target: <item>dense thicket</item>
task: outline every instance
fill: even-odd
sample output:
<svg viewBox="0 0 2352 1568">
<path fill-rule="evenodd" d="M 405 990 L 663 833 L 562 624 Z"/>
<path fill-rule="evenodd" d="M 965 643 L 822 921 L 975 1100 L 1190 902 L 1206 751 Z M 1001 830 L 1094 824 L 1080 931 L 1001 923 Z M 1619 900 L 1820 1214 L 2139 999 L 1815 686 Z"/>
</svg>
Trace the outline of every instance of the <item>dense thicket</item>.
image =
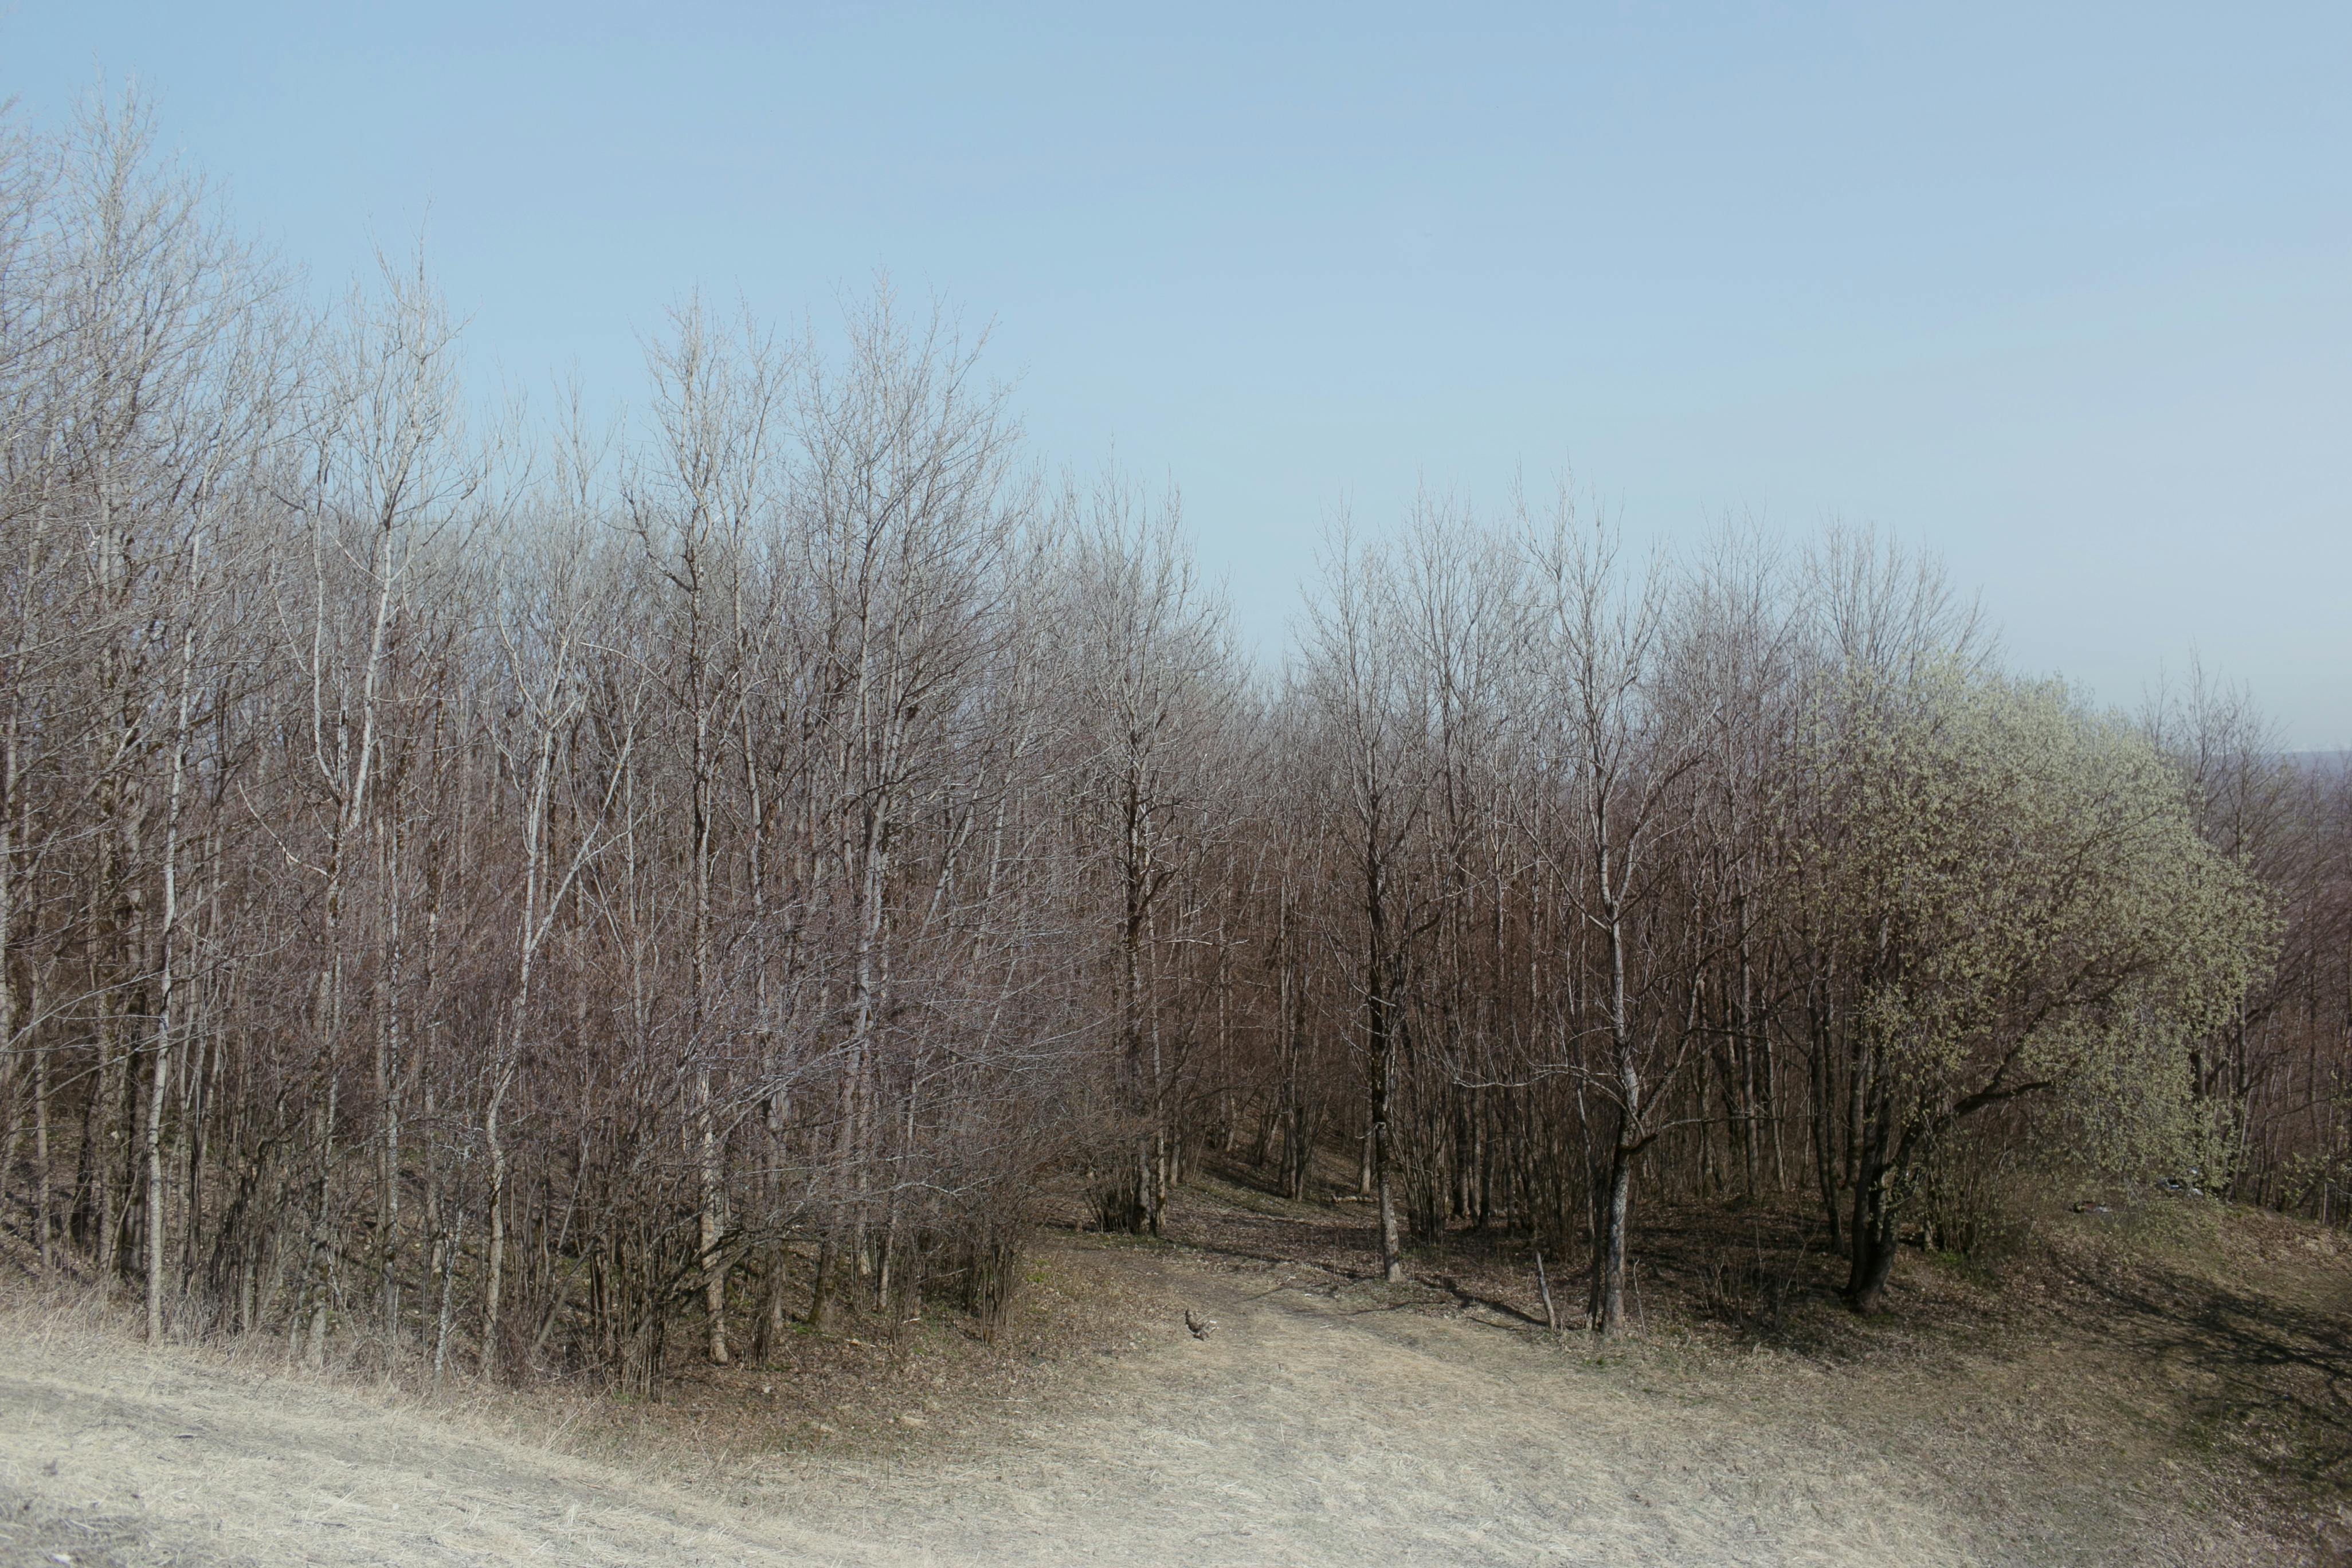
<svg viewBox="0 0 2352 1568">
<path fill-rule="evenodd" d="M 577 413 L 483 419 L 427 279 L 400 266 L 320 320 L 241 247 L 125 112 L 0 151 L 0 1169 L 13 1257 L 144 1290 L 150 1331 L 272 1332 L 317 1359 L 339 1337 L 439 1370 L 568 1365 L 645 1386 L 669 1357 L 762 1355 L 791 1320 L 946 1302 L 991 1319 L 1040 1191 L 1081 1191 L 1097 1224 L 1146 1231 L 1201 1160 L 1231 1159 L 1303 1196 L 1342 1158 L 1376 1209 L 1384 1268 L 1452 1225 L 1522 1227 L 1591 1259 L 1591 1322 L 1620 1321 L 1632 1218 L 1650 1196 L 1808 1193 L 1870 1307 L 1906 1231 L 1968 1224 L 1968 1194 L 2014 1165 L 2184 1180 L 2325 1211 L 2348 1142 L 2337 1078 L 2352 1056 L 2352 794 L 2344 773 L 2285 763 L 2243 712 L 2204 690 L 2134 725 L 2011 674 L 1934 571 L 1863 536 L 1787 553 L 1732 533 L 1687 561 L 1633 560 L 1563 499 L 1485 523 L 1431 501 L 1382 543 L 1335 531 L 1297 650 L 1278 678 L 1245 668 L 1188 555 L 1176 503 L 1122 480 L 1042 481 L 971 341 L 878 293 L 825 353 L 688 303 L 652 342 L 643 410 L 608 433 Z"/>
</svg>

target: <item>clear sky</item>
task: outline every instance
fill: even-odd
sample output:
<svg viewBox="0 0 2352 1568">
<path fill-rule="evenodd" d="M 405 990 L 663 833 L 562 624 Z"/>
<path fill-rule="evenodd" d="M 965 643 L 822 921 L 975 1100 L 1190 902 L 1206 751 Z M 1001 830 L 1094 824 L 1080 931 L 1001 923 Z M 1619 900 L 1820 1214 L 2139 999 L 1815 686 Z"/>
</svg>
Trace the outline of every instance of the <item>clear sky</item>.
<svg viewBox="0 0 2352 1568">
<path fill-rule="evenodd" d="M 1840 518 L 1932 547 L 1984 595 L 2018 664 L 2068 674 L 2122 704 L 2189 654 L 2252 687 L 2299 747 L 2352 745 L 2352 5 L 1820 5 L 908 7 L 879 5 L 18 4 L 0 12 L 0 84 L 36 121 L 56 121 L 100 70 L 152 90 L 167 141 L 226 181 L 240 219 L 323 283 L 339 284 L 425 226 L 428 255 L 479 356 L 529 383 L 575 361 L 593 391 L 633 394 L 640 333 L 694 284 L 783 318 L 828 314 L 879 268 L 996 323 L 992 358 L 1048 454 L 1179 480 L 1205 563 L 1228 574 L 1244 636 L 1276 650 L 1323 521 L 1343 499 L 1367 528 L 1392 521 L 1421 480 L 1497 508 L 1519 469 L 1539 487 L 1565 467 L 1638 537 L 1687 539 L 1730 512 L 1797 534 Z"/>
</svg>

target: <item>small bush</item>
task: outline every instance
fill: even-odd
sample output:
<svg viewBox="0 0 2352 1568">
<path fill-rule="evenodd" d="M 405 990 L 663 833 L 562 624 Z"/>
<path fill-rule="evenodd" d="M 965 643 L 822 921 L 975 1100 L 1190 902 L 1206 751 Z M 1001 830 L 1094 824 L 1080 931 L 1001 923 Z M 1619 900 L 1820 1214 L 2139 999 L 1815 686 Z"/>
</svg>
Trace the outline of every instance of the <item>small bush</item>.
<svg viewBox="0 0 2352 1568">
<path fill-rule="evenodd" d="M 2015 1155 L 2000 1145 L 1957 1134 L 1939 1141 L 1919 1170 L 1911 1208 L 1916 1218 L 1919 1243 L 1927 1252 L 1953 1254 L 1976 1270 L 1990 1270 L 2022 1253 L 2032 1241 L 2035 1227 L 2027 1176 Z"/>
<path fill-rule="evenodd" d="M 1722 1321 L 1772 1334 L 1781 1328 L 1801 1289 L 1812 1238 L 1809 1230 L 1797 1249 L 1767 1248 L 1759 1226 L 1750 1247 L 1735 1247 L 1716 1256 L 1701 1286 L 1702 1300 L 1708 1311 Z"/>
<path fill-rule="evenodd" d="M 1003 1224 L 981 1226 L 960 1241 L 957 1259 L 961 1288 L 961 1305 L 976 1320 L 983 1338 L 992 1341 L 1023 1279 L 1022 1229 L 1016 1225 Z"/>
</svg>

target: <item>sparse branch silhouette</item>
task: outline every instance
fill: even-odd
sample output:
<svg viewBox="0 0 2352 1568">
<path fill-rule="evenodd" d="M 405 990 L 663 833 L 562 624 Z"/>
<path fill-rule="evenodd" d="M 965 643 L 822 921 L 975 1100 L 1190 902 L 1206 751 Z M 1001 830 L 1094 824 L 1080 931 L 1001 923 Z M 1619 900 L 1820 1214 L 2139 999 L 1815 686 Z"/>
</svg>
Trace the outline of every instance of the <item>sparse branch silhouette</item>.
<svg viewBox="0 0 2352 1568">
<path fill-rule="evenodd" d="M 837 353 L 687 299 L 646 342 L 644 417 L 607 437 L 581 416 L 481 417 L 467 394 L 460 324 L 411 258 L 314 320 L 238 241 L 127 101 L 56 142 L 10 132 L 0 158 L 0 1214 L 28 1269 L 117 1283 L 143 1300 L 147 1335 L 278 1335 L 315 1364 L 358 1344 L 383 1365 L 516 1380 L 561 1370 L 642 1394 L 689 1363 L 766 1362 L 792 1331 L 949 1309 L 990 1331 L 1044 1215 L 1149 1237 L 1202 1170 L 1248 1172 L 1286 1200 L 1367 1201 L 1366 1270 L 1401 1287 L 1451 1233 L 1513 1234 L 1589 1276 L 1584 1322 L 1608 1335 L 1633 1322 L 1647 1205 L 1770 1200 L 1810 1214 L 1858 1312 L 1880 1310 L 1906 1241 L 1962 1247 L 2017 1173 L 2185 1184 L 2330 1219 L 2345 1203 L 2352 773 L 2283 756 L 2247 700 L 2200 677 L 2135 723 L 2016 674 L 1934 563 L 1862 532 L 1781 542 L 1731 529 L 1686 556 L 1643 556 L 1568 491 L 1485 521 L 1459 497 L 1425 493 L 1392 531 L 1336 521 L 1288 662 L 1251 670 L 1185 536 L 1179 491 L 1117 472 L 1048 482 L 972 333 L 881 286 L 849 307 Z"/>
</svg>

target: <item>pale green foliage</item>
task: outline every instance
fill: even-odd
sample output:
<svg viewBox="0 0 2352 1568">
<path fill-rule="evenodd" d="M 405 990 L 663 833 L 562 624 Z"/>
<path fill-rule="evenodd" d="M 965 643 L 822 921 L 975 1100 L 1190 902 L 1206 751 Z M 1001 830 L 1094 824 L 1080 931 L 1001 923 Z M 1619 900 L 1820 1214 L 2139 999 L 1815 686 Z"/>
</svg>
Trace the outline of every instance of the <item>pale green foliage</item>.
<svg viewBox="0 0 2352 1568">
<path fill-rule="evenodd" d="M 2227 1018 L 2273 947 L 2273 918 L 2249 873 L 2201 839 L 2177 778 L 2143 736 L 2116 719 L 2090 711 L 2058 684 L 2026 682 L 1945 668 L 1911 676 L 1898 690 L 1849 679 L 1818 729 L 1821 798 L 1803 850 L 1822 930 L 1834 933 L 1852 1029 L 1867 1047 L 1894 1167 L 1908 1167 L 1960 1119 L 2018 1100 L 2039 1101 L 2068 1132 L 2072 1154 L 2107 1169 L 2193 1164 L 2210 1158 L 2186 1067 L 2190 1042 Z"/>
</svg>

